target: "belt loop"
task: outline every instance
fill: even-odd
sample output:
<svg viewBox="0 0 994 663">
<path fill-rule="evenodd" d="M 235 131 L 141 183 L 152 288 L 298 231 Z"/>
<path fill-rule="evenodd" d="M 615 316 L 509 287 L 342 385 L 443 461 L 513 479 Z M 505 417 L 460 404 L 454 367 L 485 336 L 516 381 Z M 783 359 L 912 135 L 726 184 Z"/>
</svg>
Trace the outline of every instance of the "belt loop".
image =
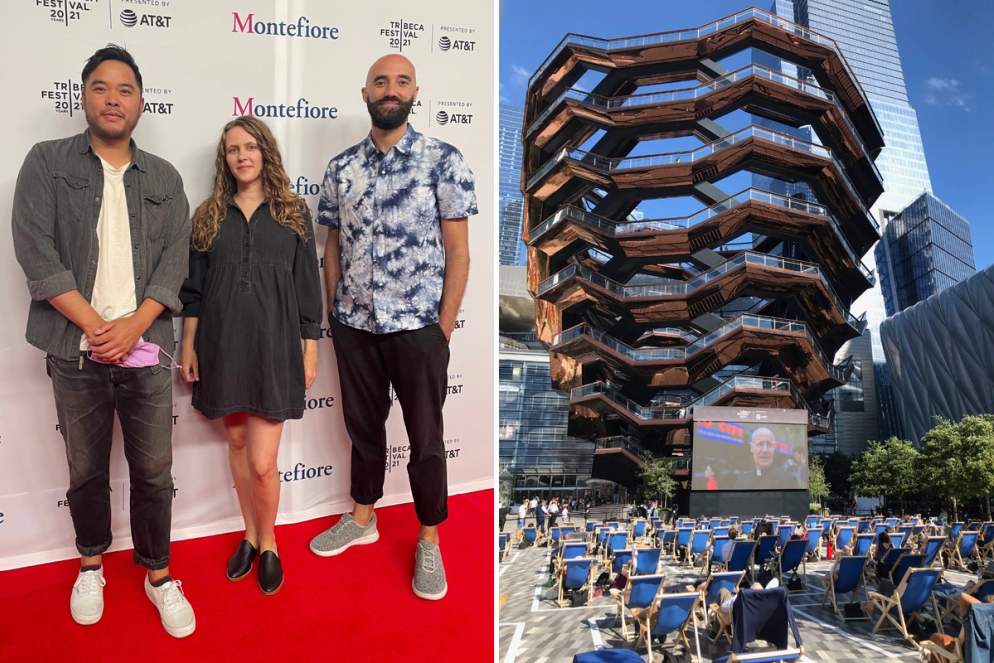
<svg viewBox="0 0 994 663">
<path fill-rule="evenodd" d="M 80 353 L 79 359 L 78 370 L 82 370 L 83 369 L 84 355 Z"/>
</svg>

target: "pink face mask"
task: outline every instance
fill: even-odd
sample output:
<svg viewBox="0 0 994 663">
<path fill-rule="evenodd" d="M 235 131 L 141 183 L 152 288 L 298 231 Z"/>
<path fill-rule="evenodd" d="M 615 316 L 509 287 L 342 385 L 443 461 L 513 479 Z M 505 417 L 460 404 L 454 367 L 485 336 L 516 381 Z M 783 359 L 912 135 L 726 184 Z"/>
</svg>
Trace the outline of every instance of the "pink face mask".
<svg viewBox="0 0 994 663">
<path fill-rule="evenodd" d="M 161 367 L 171 369 L 181 368 L 175 362 L 171 356 L 154 343 L 142 341 L 138 343 L 133 349 L 126 360 L 120 363 L 112 364 L 120 367 L 131 368 L 151 367 L 160 365 L 158 356 L 160 352 L 168 357 L 172 365 Z M 88 356 L 93 361 L 100 363 L 110 363 L 95 355 L 91 351 Z"/>
</svg>

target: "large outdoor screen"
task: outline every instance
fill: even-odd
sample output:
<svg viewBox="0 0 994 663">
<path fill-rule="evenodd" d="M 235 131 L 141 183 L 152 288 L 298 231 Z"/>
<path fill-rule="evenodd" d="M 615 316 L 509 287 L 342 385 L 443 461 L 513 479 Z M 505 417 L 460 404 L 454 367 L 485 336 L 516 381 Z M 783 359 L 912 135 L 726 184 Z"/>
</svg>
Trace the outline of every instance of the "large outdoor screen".
<svg viewBox="0 0 994 663">
<path fill-rule="evenodd" d="M 699 407 L 694 409 L 692 465 L 693 471 L 691 490 L 787 490 L 808 488 L 807 444 L 807 412 L 802 410 L 763 409 L 724 407 Z"/>
</svg>

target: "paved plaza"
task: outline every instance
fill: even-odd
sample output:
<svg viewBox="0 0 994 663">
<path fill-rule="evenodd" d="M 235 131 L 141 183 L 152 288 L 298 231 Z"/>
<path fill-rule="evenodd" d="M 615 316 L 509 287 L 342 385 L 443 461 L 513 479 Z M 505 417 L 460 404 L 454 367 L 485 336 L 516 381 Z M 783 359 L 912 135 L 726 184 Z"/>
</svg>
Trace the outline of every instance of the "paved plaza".
<svg viewBox="0 0 994 663">
<path fill-rule="evenodd" d="M 514 543 L 505 560 L 498 563 L 499 595 L 507 597 L 499 612 L 499 660 L 503 663 L 569 663 L 575 654 L 601 648 L 633 648 L 635 642 L 622 639 L 620 623 L 615 624 L 616 602 L 609 596 L 593 598 L 592 605 L 573 608 L 559 608 L 554 599 L 546 598 L 551 551 L 545 547 L 521 549 Z M 806 581 L 810 591 L 791 593 L 790 601 L 805 649 L 803 660 L 837 662 L 875 661 L 879 663 L 911 663 L 918 660 L 918 651 L 893 629 L 882 628 L 879 634 L 871 633 L 876 620 L 844 622 L 836 616 L 827 601 L 825 609 L 820 607 L 824 594 L 819 577 L 828 573 L 832 562 L 822 561 L 807 565 Z M 665 592 L 686 591 L 685 585 L 698 583 L 699 569 L 676 565 L 672 557 L 664 555 L 660 572 L 666 574 Z M 731 652 L 724 639 L 717 645 L 711 644 L 703 625 L 697 630 L 703 662 L 710 662 Z M 945 579 L 960 586 L 977 576 L 946 570 Z M 672 634 L 665 643 L 666 649 L 677 652 L 676 660 L 690 661 L 682 646 L 674 648 Z M 749 652 L 770 650 L 764 641 L 749 644 Z M 687 632 L 692 648 L 697 651 L 692 626 Z M 660 661 L 659 647 L 653 644 L 655 661 Z M 648 655 L 643 644 L 638 651 L 647 662 Z M 514 533 L 513 520 L 504 530 Z"/>
</svg>

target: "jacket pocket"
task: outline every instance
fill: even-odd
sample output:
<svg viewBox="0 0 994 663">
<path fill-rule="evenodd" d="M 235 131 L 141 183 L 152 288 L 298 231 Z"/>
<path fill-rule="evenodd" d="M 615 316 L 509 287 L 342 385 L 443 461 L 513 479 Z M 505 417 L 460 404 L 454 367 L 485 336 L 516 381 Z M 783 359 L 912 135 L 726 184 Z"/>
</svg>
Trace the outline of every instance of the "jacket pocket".
<svg viewBox="0 0 994 663">
<path fill-rule="evenodd" d="M 86 206 L 91 200 L 89 193 L 89 183 L 87 179 L 60 171 L 56 171 L 52 174 L 55 179 L 57 210 L 58 219 L 73 224 L 78 224 L 84 217 Z"/>
<path fill-rule="evenodd" d="M 153 242 L 161 238 L 164 232 L 172 207 L 172 197 L 166 194 L 151 194 L 144 196 L 143 204 L 144 208 L 144 221 L 148 238 Z"/>
</svg>

